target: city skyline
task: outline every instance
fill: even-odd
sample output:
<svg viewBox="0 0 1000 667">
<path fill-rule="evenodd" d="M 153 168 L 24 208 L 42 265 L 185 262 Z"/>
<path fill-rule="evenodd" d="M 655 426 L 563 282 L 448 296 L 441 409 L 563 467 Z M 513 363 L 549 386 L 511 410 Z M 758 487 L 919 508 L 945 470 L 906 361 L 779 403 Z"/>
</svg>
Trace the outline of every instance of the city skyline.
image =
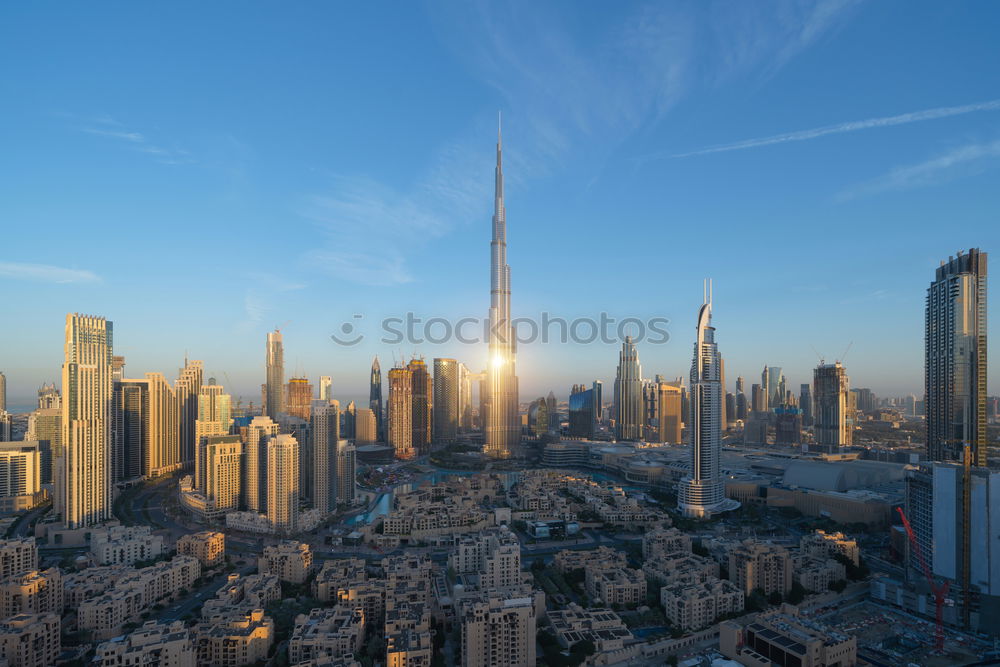
<svg viewBox="0 0 1000 667">
<path fill-rule="evenodd" d="M 26 6 L 9 10 L 3 50 L 26 65 L 4 79 L 18 101 L 0 132 L 15 168 L 5 184 L 7 231 L 0 281 L 13 294 L 4 346 L 19 353 L 2 360 L 12 409 L 28 409 L 37 386 L 57 379 L 59 338 L 52 325 L 67 312 L 99 312 L 116 323 L 131 376 L 173 370 L 188 352 L 246 402 L 257 395 L 260 339 L 277 325 L 286 336 L 286 374 L 334 377 L 334 394 L 362 402 L 370 357 L 398 351 L 369 339 L 353 349 L 337 347 L 328 336 L 360 312 L 366 325 L 413 310 L 426 317 L 483 316 L 482 223 L 489 215 L 490 131 L 501 108 L 508 138 L 511 264 L 516 267 L 514 317 L 559 309 L 558 316 L 670 317 L 671 344 L 639 347 L 646 368 L 669 377 L 683 374 L 688 362 L 683 324 L 704 273 L 718 286 L 728 377 L 754 377 L 761 363 L 784 367 L 791 386 L 809 379 L 816 348 L 830 362 L 854 341 L 847 364 L 854 384 L 887 396 L 920 392 L 925 275 L 959 248 L 997 246 L 994 187 L 1000 107 L 984 53 L 991 43 L 988 20 L 966 7 L 858 4 L 819 16 L 804 10 L 777 17 L 736 5 L 727 20 L 704 8 L 622 6 L 577 13 L 555 3 L 530 20 L 498 7 L 470 17 L 460 8 L 406 7 L 379 38 L 406 44 L 413 62 L 385 61 L 387 50 L 351 34 L 326 40 L 331 25 L 366 25 L 378 19 L 365 8 L 311 9 L 296 42 L 262 25 L 281 24 L 270 10 L 252 7 L 237 15 L 204 7 L 204 25 L 226 25 L 276 48 L 235 60 L 177 17 L 163 16 L 162 28 L 191 46 L 165 73 L 158 65 L 164 43 L 155 39 L 121 43 L 118 33 L 147 29 L 133 10 L 45 15 Z M 518 350 L 522 394 L 564 396 L 575 382 L 613 379 L 615 345 L 524 345 Z M 487 357 L 478 347 L 424 345 L 402 353 L 457 358 L 478 373 Z M 610 258 L 623 257 L 670 282 L 655 299 L 634 287 L 640 273 L 612 270 Z M 704 226 L 716 229 L 713 271 L 700 270 L 690 249 Z M 273 86 L 289 111 L 244 103 L 261 85 Z M 405 111 L 370 84 L 427 94 Z M 747 52 L 719 51 L 736 25 L 755 33 Z M 668 39 L 675 24 L 704 30 L 703 47 Z M 532 81 L 587 80 L 589 100 L 561 84 L 548 91 Z M 513 49 L 514 29 L 557 36 Z M 156 68 L 158 88 L 136 82 L 132 67 Z M 746 279 L 760 257 L 769 257 L 766 283 Z M 223 277 L 224 295 L 203 289 L 206 270 Z M 172 280 L 156 280 L 154 255 L 172 268 Z M 821 103 L 799 92 L 819 82 L 826 93 Z M 927 20 L 939 30 L 934 50 L 925 48 Z M 999 365 L 994 355 L 989 386 L 996 392 Z M 246 65 L 262 73 L 250 83 L 240 75 Z M 709 72 L 712 85 L 694 84 L 695 72 Z M 105 36 L 107 50 L 89 48 L 93 36 Z M 216 75 L 230 80 L 224 90 L 207 85 Z M 893 23 L 891 39 L 871 26 Z M 38 77 L 54 77 L 46 88 L 29 85 Z M 267 260 L 279 255 L 290 260 L 277 269 Z"/>
</svg>

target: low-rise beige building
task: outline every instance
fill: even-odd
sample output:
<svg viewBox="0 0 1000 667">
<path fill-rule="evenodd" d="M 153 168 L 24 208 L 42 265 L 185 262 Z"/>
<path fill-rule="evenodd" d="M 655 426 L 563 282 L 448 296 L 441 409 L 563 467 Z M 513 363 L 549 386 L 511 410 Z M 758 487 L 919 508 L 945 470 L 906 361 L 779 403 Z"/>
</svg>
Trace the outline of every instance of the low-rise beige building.
<svg viewBox="0 0 1000 667">
<path fill-rule="evenodd" d="M 225 533 L 214 531 L 203 531 L 182 536 L 177 542 L 177 553 L 195 557 L 203 567 L 213 567 L 222 563 L 225 558 Z"/>
<path fill-rule="evenodd" d="M 149 526 L 130 526 L 114 525 L 92 529 L 90 536 L 90 549 L 94 562 L 100 565 L 126 564 L 131 565 L 141 561 L 154 559 L 163 553 L 163 536 L 152 534 Z"/>
<path fill-rule="evenodd" d="M 720 577 L 720 565 L 712 559 L 687 552 L 675 552 L 658 554 L 645 561 L 642 568 L 645 576 L 662 585 L 691 584 L 700 583 Z"/>
<path fill-rule="evenodd" d="M 42 614 L 19 614 L 0 622 L 0 663 L 8 667 L 48 667 L 56 664 L 60 651 L 60 616 L 54 612 Z"/>
<path fill-rule="evenodd" d="M 77 609 L 79 629 L 91 630 L 96 640 L 106 640 L 121 634 L 124 624 L 134 621 L 150 606 L 160 600 L 174 598 L 183 594 L 201 574 L 200 563 L 194 557 L 181 555 L 152 566 L 131 571 L 120 578 L 113 587 L 103 594 L 84 600 Z"/>
<path fill-rule="evenodd" d="M 433 641 L 430 628 L 431 615 L 426 604 L 402 602 L 398 604 L 394 602 L 387 608 L 384 628 L 387 650 L 387 667 L 430 667 L 433 655 Z"/>
<path fill-rule="evenodd" d="M 575 603 L 571 603 L 565 608 L 548 612 L 547 616 L 558 641 L 563 648 L 570 649 L 576 643 L 586 640 L 592 641 L 599 653 L 619 650 L 628 642 L 633 640 L 634 636 L 614 611 L 604 608 L 595 608 L 585 609 Z"/>
<path fill-rule="evenodd" d="M 269 604 L 281 599 L 280 581 L 276 575 L 264 574 L 254 574 L 243 577 L 237 573 L 229 574 L 227 583 L 218 590 L 215 597 L 205 601 L 202 607 L 201 614 L 203 619 L 221 618 L 234 614 L 245 614 L 257 609 L 263 609 Z"/>
<path fill-rule="evenodd" d="M 98 645 L 91 665 L 95 667 L 145 666 L 182 667 L 196 667 L 196 655 L 191 633 L 180 620 L 169 623 L 160 623 L 156 621 L 147 621 L 141 627 L 127 635 L 117 637 Z"/>
<path fill-rule="evenodd" d="M 274 639 L 274 624 L 272 619 L 264 614 L 263 609 L 257 609 L 250 612 L 201 622 L 195 625 L 193 629 L 198 664 L 216 667 L 242 667 L 266 659 Z"/>
<path fill-rule="evenodd" d="M 734 620 L 722 622 L 719 628 L 719 647 L 723 655 L 748 667 L 769 667 L 774 664 L 804 667 L 854 667 L 857 663 L 857 641 L 855 637 L 834 631 L 816 622 L 799 617 L 796 608 L 790 605 L 783 605 L 781 609 L 762 613 L 746 626 Z"/>
<path fill-rule="evenodd" d="M 814 533 L 803 536 L 800 541 L 800 551 L 804 554 L 816 558 L 824 559 L 835 554 L 839 554 L 847 558 L 857 567 L 860 562 L 860 549 L 856 541 L 847 537 L 843 532 L 828 533 L 819 529 Z"/>
<path fill-rule="evenodd" d="M 308 615 L 302 614 L 296 618 L 293 632 L 289 642 L 289 659 L 292 664 L 312 659 L 325 654 L 334 658 L 350 657 L 361 649 L 364 641 L 366 623 L 363 610 L 338 606 L 331 609 L 315 608 Z"/>
<path fill-rule="evenodd" d="M 23 614 L 41 614 L 49 612 L 61 615 L 63 604 L 63 585 L 61 571 L 57 568 L 52 568 L 43 571 L 35 570 L 26 571 L 7 578 L 0 583 L 0 619 Z"/>
<path fill-rule="evenodd" d="M 263 553 L 258 559 L 258 572 L 262 574 L 276 574 L 280 580 L 295 584 L 302 584 L 307 580 L 312 571 L 313 563 L 313 557 L 309 544 L 293 541 L 284 541 L 277 545 L 265 547 Z"/>
<path fill-rule="evenodd" d="M 675 528 L 658 528 L 644 533 L 642 545 L 644 559 L 649 559 L 657 555 L 681 552 L 691 553 L 692 549 L 692 541 L 690 536 Z"/>
<path fill-rule="evenodd" d="M 747 540 L 729 552 L 729 579 L 737 584 L 746 595 L 750 595 L 754 590 L 761 590 L 766 596 L 774 593 L 787 594 L 791 589 L 793 581 L 793 564 L 789 551 L 780 545 Z"/>
<path fill-rule="evenodd" d="M 553 566 L 564 574 L 578 569 L 585 569 L 592 564 L 607 567 L 627 567 L 627 558 L 625 553 L 606 546 L 601 546 L 596 549 L 590 550 L 577 550 L 567 549 L 557 552 L 553 558 Z"/>
<path fill-rule="evenodd" d="M 825 556 L 821 559 L 799 554 L 793 558 L 794 568 L 794 579 L 804 588 L 809 591 L 824 592 L 828 590 L 831 583 L 846 579 L 846 569 L 843 563 Z"/>
<path fill-rule="evenodd" d="M 671 626 L 692 632 L 700 630 L 714 624 L 719 617 L 725 614 L 743 611 L 745 603 L 744 592 L 735 584 L 726 580 L 713 579 L 702 583 L 665 586 L 660 591 L 661 602 Z"/>
<path fill-rule="evenodd" d="M 628 568 L 614 568 L 606 569 L 598 565 L 592 565 L 586 569 L 586 589 L 589 596 L 594 600 L 599 600 L 602 604 L 612 607 L 627 607 L 637 605 L 644 602 L 647 590 L 647 584 L 646 579 L 642 571 Z"/>
<path fill-rule="evenodd" d="M 13 538 L 0 540 L 0 580 L 2 580 L 25 571 L 38 569 L 38 551 L 36 542 L 34 537 L 24 537 L 22 538 Z"/>
<path fill-rule="evenodd" d="M 83 570 L 65 575 L 63 581 L 63 591 L 64 607 L 68 609 L 76 609 L 86 600 L 102 594 L 115 586 L 120 579 L 134 571 L 132 567 L 125 565 L 89 567 Z"/>
</svg>

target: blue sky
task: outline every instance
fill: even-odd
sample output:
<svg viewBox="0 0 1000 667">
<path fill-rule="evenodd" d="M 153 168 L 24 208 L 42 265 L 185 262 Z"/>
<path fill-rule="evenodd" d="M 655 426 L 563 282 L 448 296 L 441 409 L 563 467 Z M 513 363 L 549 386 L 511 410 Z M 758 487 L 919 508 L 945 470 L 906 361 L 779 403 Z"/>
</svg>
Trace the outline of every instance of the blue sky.
<svg viewBox="0 0 1000 667">
<path fill-rule="evenodd" d="M 7 372 L 11 402 L 30 397 L 38 383 L 59 378 L 65 312 L 93 312 L 114 320 L 116 352 L 126 355 L 129 376 L 157 370 L 172 375 L 187 352 L 237 392 L 258 401 L 266 330 L 282 325 L 289 374 L 333 375 L 336 395 L 349 400 L 364 395 L 371 356 L 378 353 L 387 369 L 394 355 L 454 356 L 478 368 L 486 358 L 485 346 L 381 344 L 378 321 L 410 311 L 425 317 L 484 316 L 488 306 L 488 260 L 496 115 L 502 109 L 514 315 L 669 317 L 671 341 L 639 348 L 645 374 L 686 375 L 703 278 L 714 278 L 715 323 L 731 386 L 738 373 L 754 381 L 764 363 L 783 366 L 793 385 L 809 380 L 817 353 L 835 359 L 854 341 L 845 361 L 853 384 L 891 395 L 922 391 L 923 298 L 935 265 L 961 248 L 1000 249 L 1000 83 L 999 6 L 994 3 L 733 1 L 663 3 L 248 3 L 92 4 L 7 3 L 0 11 L 0 201 L 1 369 Z M 522 399 L 615 375 L 616 345 L 523 345 L 518 356 Z M 337 347 L 328 337 L 345 321 L 357 322 L 367 339 L 353 348 Z M 996 393 L 999 365 L 992 346 L 990 391 Z"/>
</svg>

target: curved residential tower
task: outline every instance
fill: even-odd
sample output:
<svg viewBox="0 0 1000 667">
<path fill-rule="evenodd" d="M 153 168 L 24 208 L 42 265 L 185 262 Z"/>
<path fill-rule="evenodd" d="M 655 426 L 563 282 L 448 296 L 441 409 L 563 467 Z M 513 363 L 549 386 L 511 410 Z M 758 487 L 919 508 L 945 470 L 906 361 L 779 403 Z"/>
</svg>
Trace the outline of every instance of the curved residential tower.
<svg viewBox="0 0 1000 667">
<path fill-rule="evenodd" d="M 723 392 L 721 378 L 721 357 L 714 339 L 714 329 L 711 325 L 712 306 L 711 299 L 711 286 L 709 282 L 706 290 L 704 302 L 699 311 L 697 325 L 697 333 L 690 378 L 690 410 L 688 430 L 691 447 L 691 474 L 681 480 L 678 486 L 678 506 L 686 517 L 704 517 L 738 508 L 739 502 L 725 498 L 725 489 L 720 468 L 722 425 Z"/>
<path fill-rule="evenodd" d="M 491 260 L 491 304 L 489 312 L 489 357 L 486 388 L 487 396 L 484 402 L 485 452 L 495 458 L 507 458 L 516 453 L 520 442 L 520 421 L 518 411 L 518 391 L 515 370 L 515 349 L 510 304 L 511 300 L 510 269 L 506 262 L 506 226 L 503 196 L 502 143 L 498 126 L 497 159 L 495 174 L 495 210 L 492 221 Z"/>
</svg>

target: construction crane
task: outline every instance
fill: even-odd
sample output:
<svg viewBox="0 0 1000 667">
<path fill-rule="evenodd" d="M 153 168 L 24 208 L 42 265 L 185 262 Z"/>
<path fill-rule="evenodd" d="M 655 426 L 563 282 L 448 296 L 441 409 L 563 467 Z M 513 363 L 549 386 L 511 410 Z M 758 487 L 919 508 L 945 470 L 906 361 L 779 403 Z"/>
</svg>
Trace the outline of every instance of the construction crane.
<svg viewBox="0 0 1000 667">
<path fill-rule="evenodd" d="M 934 598 L 936 631 L 935 651 L 943 654 L 944 640 L 943 615 L 943 607 L 945 603 L 945 597 L 949 589 L 949 582 L 945 581 L 939 585 L 935 581 L 932 573 L 926 562 L 909 521 L 901 507 L 897 508 L 908 536 L 911 547 L 917 555 L 920 566 L 927 580 Z"/>
</svg>

